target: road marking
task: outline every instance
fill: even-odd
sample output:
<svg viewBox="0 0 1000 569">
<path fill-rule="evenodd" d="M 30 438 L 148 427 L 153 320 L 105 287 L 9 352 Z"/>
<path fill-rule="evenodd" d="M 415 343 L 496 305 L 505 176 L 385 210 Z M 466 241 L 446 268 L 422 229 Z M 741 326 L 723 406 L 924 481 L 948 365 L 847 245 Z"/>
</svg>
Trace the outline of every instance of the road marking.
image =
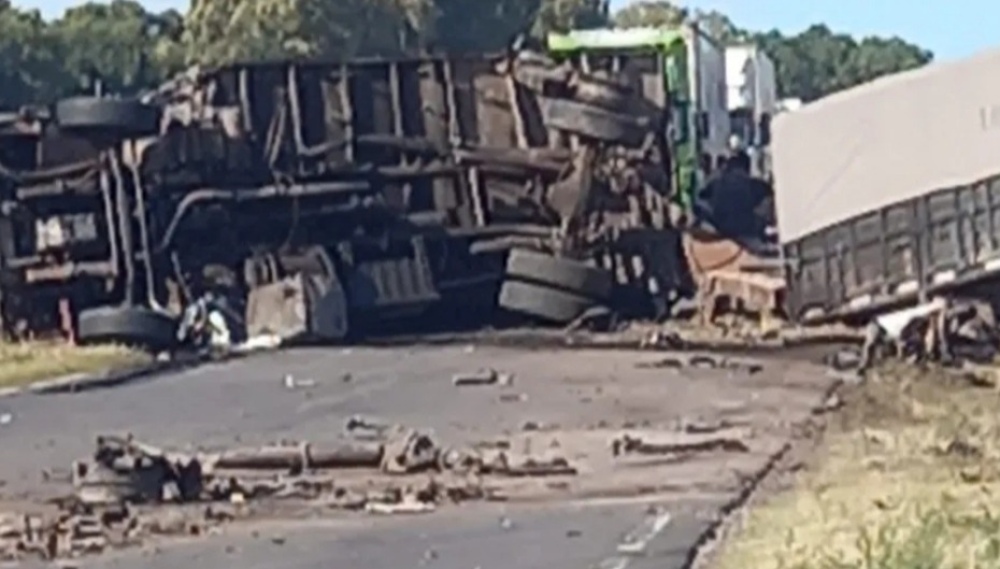
<svg viewBox="0 0 1000 569">
<path fill-rule="evenodd" d="M 644 554 L 650 542 L 666 529 L 672 519 L 670 513 L 665 511 L 661 511 L 649 516 L 638 526 L 628 533 L 617 546 L 617 555 L 606 558 L 598 565 L 596 569 L 626 569 L 634 558 Z"/>
</svg>

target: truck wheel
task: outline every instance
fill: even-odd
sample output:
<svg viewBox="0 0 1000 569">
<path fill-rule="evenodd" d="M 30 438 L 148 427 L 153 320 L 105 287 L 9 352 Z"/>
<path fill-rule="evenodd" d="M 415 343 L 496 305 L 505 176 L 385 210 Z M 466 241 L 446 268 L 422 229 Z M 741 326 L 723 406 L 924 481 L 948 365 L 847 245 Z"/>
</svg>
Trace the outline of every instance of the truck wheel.
<svg viewBox="0 0 1000 569">
<path fill-rule="evenodd" d="M 171 316 L 143 307 L 101 307 L 81 312 L 78 319 L 78 336 L 81 342 L 86 344 L 107 343 L 117 343 L 158 351 L 173 348 L 177 341 L 177 320 Z"/>
<path fill-rule="evenodd" d="M 140 136 L 157 134 L 159 130 L 159 112 L 157 108 L 134 99 L 116 99 L 96 97 L 75 97 L 58 101 L 55 106 L 55 120 L 60 129 L 70 131 L 102 132 L 125 136 Z"/>
<path fill-rule="evenodd" d="M 133 479 L 127 474 L 114 471 L 101 464 L 88 464 L 86 474 L 75 481 L 77 499 L 88 505 L 107 505 L 127 502 L 136 495 Z"/>
<path fill-rule="evenodd" d="M 500 307 L 510 311 L 534 317 L 551 322 L 565 324 L 572 322 L 589 309 L 597 305 L 596 301 L 585 297 L 542 285 L 517 281 L 507 281 L 502 285 L 498 302 Z"/>
<path fill-rule="evenodd" d="M 628 146 L 640 145 L 650 131 L 649 121 L 645 118 L 614 113 L 593 105 L 570 100 L 540 98 L 539 102 L 542 116 L 546 126 L 567 132 L 578 134 L 592 139 L 616 143 Z"/>
<path fill-rule="evenodd" d="M 604 269 L 590 266 L 575 260 L 560 258 L 526 249 L 514 249 L 509 254 L 505 271 L 508 276 L 554 287 L 589 298 L 606 299 L 610 297 L 614 282 L 611 273 Z"/>
</svg>

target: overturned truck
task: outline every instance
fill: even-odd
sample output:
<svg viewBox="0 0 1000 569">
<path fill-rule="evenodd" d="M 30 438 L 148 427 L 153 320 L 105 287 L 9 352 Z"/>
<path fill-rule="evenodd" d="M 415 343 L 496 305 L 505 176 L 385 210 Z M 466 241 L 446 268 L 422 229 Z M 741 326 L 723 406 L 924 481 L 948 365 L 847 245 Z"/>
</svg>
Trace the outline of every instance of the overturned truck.
<svg viewBox="0 0 1000 569">
<path fill-rule="evenodd" d="M 671 226 L 671 157 L 662 66 L 638 66 L 622 57 L 611 71 L 589 73 L 529 51 L 488 57 L 369 60 L 330 63 L 255 63 L 189 71 L 139 99 L 83 97 L 64 100 L 48 109 L 10 115 L 1 129 L 0 290 L 4 332 L 15 337 L 58 326 L 87 341 L 125 341 L 159 348 L 173 345 L 180 308 L 209 292 L 242 303 L 247 332 L 336 340 L 414 323 L 449 322 L 449 326 L 495 318 L 495 308 L 552 323 L 568 323 L 597 305 L 634 315 L 662 314 L 677 297 L 691 292 L 677 230 Z"/>
</svg>

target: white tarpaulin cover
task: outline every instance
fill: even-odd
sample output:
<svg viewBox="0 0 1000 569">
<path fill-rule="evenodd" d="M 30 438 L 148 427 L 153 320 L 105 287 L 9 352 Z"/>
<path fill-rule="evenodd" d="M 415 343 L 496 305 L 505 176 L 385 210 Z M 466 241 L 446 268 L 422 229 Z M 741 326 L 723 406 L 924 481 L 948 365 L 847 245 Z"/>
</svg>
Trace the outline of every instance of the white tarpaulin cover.
<svg viewBox="0 0 1000 569">
<path fill-rule="evenodd" d="M 1000 173 L 1000 49 L 959 61 L 929 65 L 920 69 L 891 76 L 825 98 L 778 116 L 773 123 L 772 146 L 778 228 L 783 244 L 852 217 L 937 190 L 966 185 Z"/>
</svg>

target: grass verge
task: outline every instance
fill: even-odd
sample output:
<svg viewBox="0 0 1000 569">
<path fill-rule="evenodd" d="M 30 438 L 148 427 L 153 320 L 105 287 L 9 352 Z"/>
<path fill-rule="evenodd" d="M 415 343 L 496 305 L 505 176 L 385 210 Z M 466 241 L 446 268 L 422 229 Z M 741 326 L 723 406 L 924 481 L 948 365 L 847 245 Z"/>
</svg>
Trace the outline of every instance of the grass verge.
<svg viewBox="0 0 1000 569">
<path fill-rule="evenodd" d="M 975 387 L 937 372 L 901 368 L 885 369 L 847 397 L 845 410 L 833 421 L 816 464 L 800 474 L 793 489 L 780 493 L 752 509 L 725 545 L 718 560 L 721 569 L 754 568 L 795 569 L 917 569 L 1000 568 L 1000 390 Z"/>
<path fill-rule="evenodd" d="M 69 374 L 77 373 L 98 372 L 106 369 L 139 364 L 150 360 L 150 356 L 121 346 L 71 346 L 62 342 L 42 342 L 4 343 L 0 342 L 0 388 L 18 386 Z"/>
</svg>

